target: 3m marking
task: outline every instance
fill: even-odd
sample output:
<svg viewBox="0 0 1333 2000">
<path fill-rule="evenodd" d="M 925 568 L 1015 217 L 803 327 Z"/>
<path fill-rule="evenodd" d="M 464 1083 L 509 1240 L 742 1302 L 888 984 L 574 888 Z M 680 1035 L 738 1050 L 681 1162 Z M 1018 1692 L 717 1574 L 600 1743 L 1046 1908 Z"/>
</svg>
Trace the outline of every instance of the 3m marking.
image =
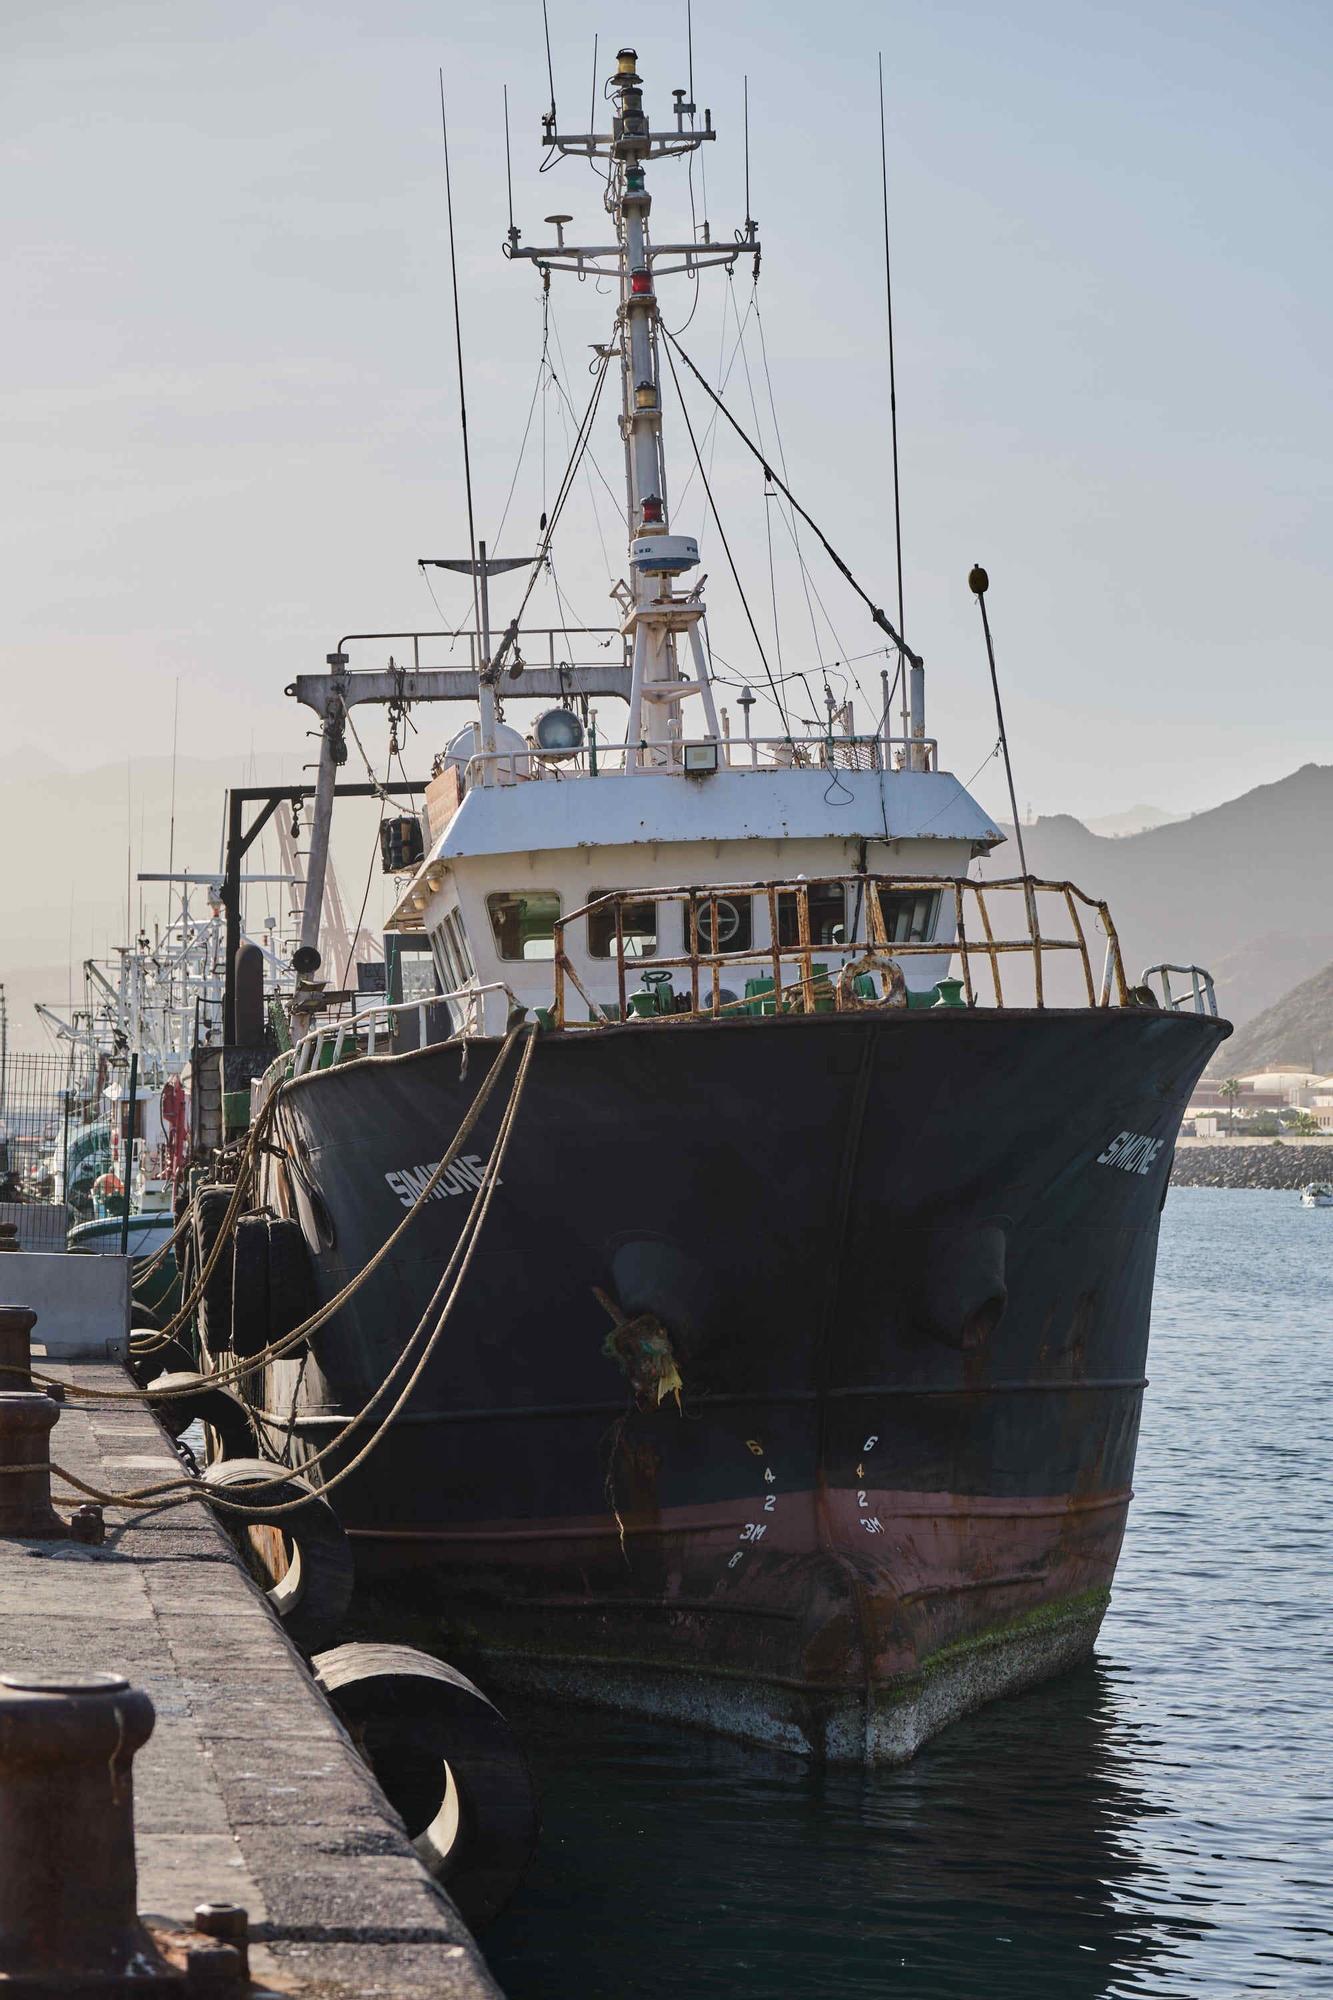
<svg viewBox="0 0 1333 2000">
<path fill-rule="evenodd" d="M 1124 1131 L 1119 1134 L 1097 1158 L 1097 1164 L 1147 1176 L 1167 1141 L 1131 1131 Z"/>
<path fill-rule="evenodd" d="M 480 1156 L 468 1155 L 459 1157 L 441 1177 L 430 1198 L 443 1199 L 476 1190 L 481 1184 L 484 1164 Z M 386 1172 L 384 1178 L 405 1209 L 411 1209 L 440 1163 L 436 1162 L 410 1168 Z"/>
</svg>

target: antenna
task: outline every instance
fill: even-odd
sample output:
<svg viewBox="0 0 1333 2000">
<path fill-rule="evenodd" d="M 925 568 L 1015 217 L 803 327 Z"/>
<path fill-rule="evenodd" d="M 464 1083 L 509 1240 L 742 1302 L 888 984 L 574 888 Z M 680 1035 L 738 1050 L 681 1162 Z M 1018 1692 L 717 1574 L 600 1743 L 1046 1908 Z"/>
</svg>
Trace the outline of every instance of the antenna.
<svg viewBox="0 0 1333 2000">
<path fill-rule="evenodd" d="M 446 197 L 459 395 L 461 434 L 464 466 L 469 548 L 473 568 L 474 628 L 480 633 L 481 626 L 476 559 L 476 544 L 461 335 L 461 326 L 447 126 L 442 67 L 439 72 L 439 85 L 446 186 Z"/>
<path fill-rule="evenodd" d="M 751 228 L 750 163 L 748 105 L 748 73 L 743 80 L 744 164 L 746 223 L 747 231 Z"/>
<path fill-rule="evenodd" d="M 512 182 L 512 169 L 508 97 L 507 83 L 503 89 L 506 176 L 509 220 L 508 237 L 511 253 L 517 245 L 519 234 L 514 221 Z"/>
<path fill-rule="evenodd" d="M 887 186 L 887 167 L 882 52 L 878 59 L 879 104 L 884 251 L 890 390 L 891 442 L 896 563 L 898 631 L 904 633 L 902 540 L 901 529 L 895 360 Z M 904 737 L 908 734 L 908 690 L 904 680 L 902 713 Z"/>
<path fill-rule="evenodd" d="M 1021 824 L 1018 812 L 1007 738 L 1001 703 L 994 652 L 985 601 L 989 580 L 986 570 L 978 564 L 972 568 L 968 578 L 969 586 L 977 598 L 980 610 L 993 690 L 996 715 L 1010 801 L 1012 817 L 1027 897 L 1031 906 L 1031 889 L 1024 849 Z"/>
<path fill-rule="evenodd" d="M 542 0 L 542 6 L 546 53 L 548 69 L 548 81 L 550 94 L 549 131 L 553 137 L 556 126 L 556 109 L 549 23 L 547 0 Z"/>
<path fill-rule="evenodd" d="M 595 132 L 597 127 L 596 104 L 596 90 L 598 71 L 598 54 L 599 36 L 595 33 L 590 102 L 589 134 Z"/>
</svg>

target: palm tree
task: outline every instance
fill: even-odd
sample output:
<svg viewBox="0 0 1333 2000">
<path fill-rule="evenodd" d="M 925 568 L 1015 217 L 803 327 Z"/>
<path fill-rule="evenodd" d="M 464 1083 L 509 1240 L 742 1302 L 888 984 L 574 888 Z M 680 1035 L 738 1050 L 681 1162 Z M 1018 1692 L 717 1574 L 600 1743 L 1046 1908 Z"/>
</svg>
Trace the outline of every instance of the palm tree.
<svg viewBox="0 0 1333 2000">
<path fill-rule="evenodd" d="M 1242 1086 L 1236 1078 L 1232 1077 L 1225 1080 L 1219 1087 L 1219 1095 L 1228 1105 L 1228 1135 L 1234 1133 L 1234 1104 L 1242 1093 Z"/>
</svg>

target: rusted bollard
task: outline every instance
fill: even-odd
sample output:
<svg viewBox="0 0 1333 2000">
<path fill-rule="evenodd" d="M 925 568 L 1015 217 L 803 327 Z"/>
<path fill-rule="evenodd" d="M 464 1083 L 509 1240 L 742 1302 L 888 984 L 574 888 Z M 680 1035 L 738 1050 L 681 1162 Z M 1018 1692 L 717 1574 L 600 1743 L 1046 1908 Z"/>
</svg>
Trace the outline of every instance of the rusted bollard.
<svg viewBox="0 0 1333 2000">
<path fill-rule="evenodd" d="M 26 2000 L 61 1994 L 168 1994 L 181 1991 L 181 1976 L 163 1961 L 137 1915 L 133 1812 L 132 1759 L 155 1725 L 152 1701 L 118 1676 L 103 1674 L 81 1678 L 0 1676 L 0 1990 Z"/>
<path fill-rule="evenodd" d="M 37 1314 L 25 1305 L 3 1304 L 0 1308 L 0 1390 L 30 1390 L 32 1386 L 31 1365 L 31 1332 L 37 1321 Z"/>
<path fill-rule="evenodd" d="M 0 1466 L 8 1469 L 0 1471 L 0 1537 L 35 1539 L 64 1538 L 67 1527 L 53 1509 L 50 1496 L 50 1434 L 60 1416 L 60 1407 L 43 1393 L 32 1391 L 0 1391 Z"/>
</svg>

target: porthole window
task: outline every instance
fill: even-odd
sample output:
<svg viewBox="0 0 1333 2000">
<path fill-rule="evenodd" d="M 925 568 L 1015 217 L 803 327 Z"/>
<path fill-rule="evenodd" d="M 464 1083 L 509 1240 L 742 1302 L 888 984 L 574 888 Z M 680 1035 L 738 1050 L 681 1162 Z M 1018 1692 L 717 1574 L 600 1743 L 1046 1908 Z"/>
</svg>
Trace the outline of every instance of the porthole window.
<svg viewBox="0 0 1333 2000">
<path fill-rule="evenodd" d="M 524 892 L 496 892 L 487 897 L 487 909 L 499 956 L 504 961 L 551 961 L 554 957 L 554 926 L 560 915 L 560 897 L 555 891 L 532 890 Z"/>
<path fill-rule="evenodd" d="M 749 896 L 719 895 L 714 901 L 701 892 L 696 901 L 699 947 L 702 952 L 728 953 L 749 950 L 752 944 L 753 921 L 752 916 L 753 899 Z M 713 910 L 715 906 L 717 919 L 717 942 L 713 943 Z"/>
</svg>

